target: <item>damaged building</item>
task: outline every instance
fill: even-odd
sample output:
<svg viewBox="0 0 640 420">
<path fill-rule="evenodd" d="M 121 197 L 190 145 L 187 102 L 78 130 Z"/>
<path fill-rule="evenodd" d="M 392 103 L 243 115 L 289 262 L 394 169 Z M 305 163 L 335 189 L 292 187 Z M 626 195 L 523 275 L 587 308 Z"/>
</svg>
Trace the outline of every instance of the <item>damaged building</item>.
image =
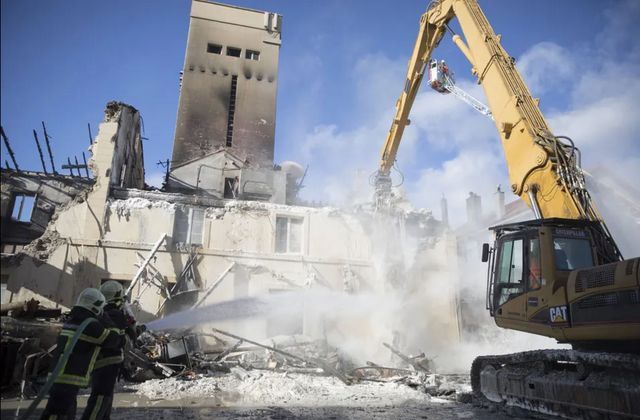
<svg viewBox="0 0 640 420">
<path fill-rule="evenodd" d="M 4 169 L 1 173 L 1 188 L 0 204 L 2 237 L 1 244 L 3 254 L 14 254 L 20 251 L 28 244 L 43 234 L 56 208 L 66 204 L 80 194 L 90 188 L 93 182 L 90 178 L 58 174 L 47 174 L 38 172 Z"/>
<path fill-rule="evenodd" d="M 340 320 L 340 313 L 321 315 L 303 308 L 298 311 L 216 322 L 220 328 L 257 338 L 298 334 L 330 341 L 334 346 L 347 339 L 359 342 L 358 350 L 345 346 L 350 357 L 363 360 L 381 350 L 389 353 L 381 344 L 385 339 L 409 351 L 440 353 L 461 339 L 457 302 L 456 239 L 443 224 L 425 210 L 400 210 L 394 215 L 381 215 L 372 210 L 319 208 L 295 205 L 301 166 L 290 161 L 274 166 L 275 112 L 277 76 L 282 20 L 277 14 L 193 0 L 171 165 L 166 184 L 161 191 L 145 189 L 140 113 L 133 106 L 118 102 L 109 103 L 89 155 L 91 179 L 8 170 L 2 171 L 2 248 L 11 252 L 2 256 L 3 302 L 22 302 L 34 298 L 44 307 L 69 309 L 82 289 L 99 286 L 110 279 L 124 284 L 139 322 L 147 322 L 179 311 L 218 303 L 303 290 L 331 291 L 351 295 L 383 295 L 387 303 L 365 306 L 356 320 Z M 201 345 L 214 345 L 216 341 L 203 338 Z M 19 239 L 8 234 L 23 229 Z M 31 204 L 19 204 L 30 196 Z"/>
<path fill-rule="evenodd" d="M 247 200 L 262 200 L 284 204 L 287 177 L 284 171 L 274 167 L 275 124 L 278 63 L 281 35 L 282 17 L 276 14 L 197 0 L 192 2 L 188 38 L 182 78 L 170 173 L 168 179 L 168 190 L 225 198 L 237 198 Z"/>
<path fill-rule="evenodd" d="M 89 165 L 95 177 L 92 186 L 59 209 L 43 235 L 2 266 L 9 274 L 7 287 L 10 301 L 25 300 L 33 297 L 55 307 L 71 307 L 78 293 L 86 287 L 95 287 L 108 280 L 118 280 L 131 289 L 131 298 L 142 322 L 162 316 L 167 311 L 193 306 L 201 300 L 210 303 L 304 288 L 322 288 L 350 293 L 367 292 L 385 293 L 385 288 L 394 286 L 378 270 L 388 250 L 376 248 L 375 217 L 369 213 L 341 211 L 336 209 L 280 205 L 267 202 L 221 199 L 203 195 L 144 190 L 141 175 L 145 169 L 130 163 L 143 161 L 134 157 L 140 141 L 139 113 L 131 106 L 113 102 L 108 107 L 93 148 Z M 427 213 L 407 212 L 401 220 L 411 227 L 404 232 L 420 232 L 414 239 L 424 241 L 412 252 L 447 254 L 446 241 L 438 242 L 430 236 L 439 231 L 439 223 Z M 304 317 L 299 317 L 296 322 L 262 319 L 251 321 L 257 325 L 245 326 L 252 331 L 261 331 L 264 336 L 281 334 L 312 333 L 318 326 L 304 326 Z M 415 279 L 429 278 L 428 271 L 436 268 L 411 266 Z M 402 271 L 394 278 L 403 278 L 406 273 Z"/>
</svg>

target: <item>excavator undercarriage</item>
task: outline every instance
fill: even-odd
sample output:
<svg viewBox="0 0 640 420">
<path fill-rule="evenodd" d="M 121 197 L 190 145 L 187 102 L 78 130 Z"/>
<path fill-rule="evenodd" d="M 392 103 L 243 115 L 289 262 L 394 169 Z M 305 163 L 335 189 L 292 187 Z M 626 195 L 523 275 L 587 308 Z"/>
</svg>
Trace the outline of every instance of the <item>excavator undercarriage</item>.
<svg viewBox="0 0 640 420">
<path fill-rule="evenodd" d="M 569 350 L 539 350 L 512 354 L 477 357 L 472 364 L 471 373 L 471 382 L 475 396 L 481 400 L 495 404 L 518 407 L 543 414 L 548 414 L 571 419 L 617 419 L 640 418 L 640 356 L 635 354 L 603 353 L 594 353 Z"/>
</svg>

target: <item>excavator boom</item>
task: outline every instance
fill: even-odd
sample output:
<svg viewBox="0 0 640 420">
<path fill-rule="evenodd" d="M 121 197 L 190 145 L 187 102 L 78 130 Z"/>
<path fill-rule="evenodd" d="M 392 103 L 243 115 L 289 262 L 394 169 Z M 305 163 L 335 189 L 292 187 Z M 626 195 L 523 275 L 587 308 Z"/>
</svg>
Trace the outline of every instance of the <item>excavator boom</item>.
<svg viewBox="0 0 640 420">
<path fill-rule="evenodd" d="M 452 40 L 460 49 L 472 66 L 472 73 L 476 75 L 485 92 L 502 144 L 508 166 L 511 190 L 526 202 L 540 218 L 556 217 L 570 219 L 602 220 L 585 186 L 584 177 L 579 167 L 580 155 L 578 150 L 570 139 L 553 135 L 535 100 L 515 67 L 514 59 L 507 54 L 476 0 L 441 0 L 433 2 L 428 10 L 421 16 L 418 34 L 409 63 L 404 88 L 396 103 L 396 112 L 382 150 L 378 174 L 379 180 L 387 179 L 394 164 L 405 127 L 410 124 L 409 114 L 434 50 L 448 31 L 453 34 Z M 450 30 L 448 24 L 453 18 L 457 18 L 463 32 L 464 38 Z"/>
</svg>

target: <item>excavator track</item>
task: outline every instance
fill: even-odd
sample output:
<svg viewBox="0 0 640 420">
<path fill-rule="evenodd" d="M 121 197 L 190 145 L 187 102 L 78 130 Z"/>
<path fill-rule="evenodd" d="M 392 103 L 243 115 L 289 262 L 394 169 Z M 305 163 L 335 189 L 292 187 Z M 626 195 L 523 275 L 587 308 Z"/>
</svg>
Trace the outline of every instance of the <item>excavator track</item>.
<svg viewBox="0 0 640 420">
<path fill-rule="evenodd" d="M 571 350 L 539 350 L 503 355 L 481 356 L 474 360 L 471 370 L 471 380 L 473 392 L 477 398 L 493 404 L 518 407 L 538 413 L 572 419 L 640 419 L 640 356 L 633 354 L 583 352 Z"/>
</svg>

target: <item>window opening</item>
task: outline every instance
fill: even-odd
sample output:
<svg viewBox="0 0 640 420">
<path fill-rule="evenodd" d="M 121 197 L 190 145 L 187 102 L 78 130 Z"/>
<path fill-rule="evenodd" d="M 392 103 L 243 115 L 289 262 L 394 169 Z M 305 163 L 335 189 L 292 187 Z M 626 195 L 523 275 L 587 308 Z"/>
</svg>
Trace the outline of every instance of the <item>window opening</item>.
<svg viewBox="0 0 640 420">
<path fill-rule="evenodd" d="M 177 244 L 181 244 L 202 245 L 202 237 L 204 217 L 204 210 L 197 208 L 190 208 L 186 209 L 176 209 L 174 221 L 174 230 L 173 241 Z"/>
<path fill-rule="evenodd" d="M 223 198 L 230 198 L 234 199 L 238 197 L 239 185 L 239 177 L 237 176 L 235 177 L 231 177 L 225 178 L 224 193 Z"/>
<path fill-rule="evenodd" d="M 227 47 L 227 56 L 238 57 L 242 56 L 241 55 L 241 49 L 233 47 Z"/>
<path fill-rule="evenodd" d="M 34 209 L 35 201 L 35 196 L 31 195 L 19 194 L 15 195 L 13 207 L 12 212 L 12 219 L 16 221 L 23 222 L 30 222 L 32 214 Z"/>
<path fill-rule="evenodd" d="M 278 253 L 301 253 L 302 249 L 302 231 L 303 219 L 294 217 L 276 216 L 276 227 L 275 250 Z"/>
<path fill-rule="evenodd" d="M 237 87 L 237 75 L 232 76 L 230 94 L 229 98 L 228 115 L 227 129 L 226 142 L 226 147 L 232 147 L 233 132 L 234 120 L 236 103 Z"/>
<path fill-rule="evenodd" d="M 248 59 L 252 60 L 259 61 L 260 51 L 246 50 L 245 54 L 245 58 Z"/>
<path fill-rule="evenodd" d="M 222 46 L 220 45 L 215 44 L 211 43 L 208 43 L 207 46 L 207 51 L 208 53 L 217 54 L 221 54 L 222 50 Z"/>
</svg>

